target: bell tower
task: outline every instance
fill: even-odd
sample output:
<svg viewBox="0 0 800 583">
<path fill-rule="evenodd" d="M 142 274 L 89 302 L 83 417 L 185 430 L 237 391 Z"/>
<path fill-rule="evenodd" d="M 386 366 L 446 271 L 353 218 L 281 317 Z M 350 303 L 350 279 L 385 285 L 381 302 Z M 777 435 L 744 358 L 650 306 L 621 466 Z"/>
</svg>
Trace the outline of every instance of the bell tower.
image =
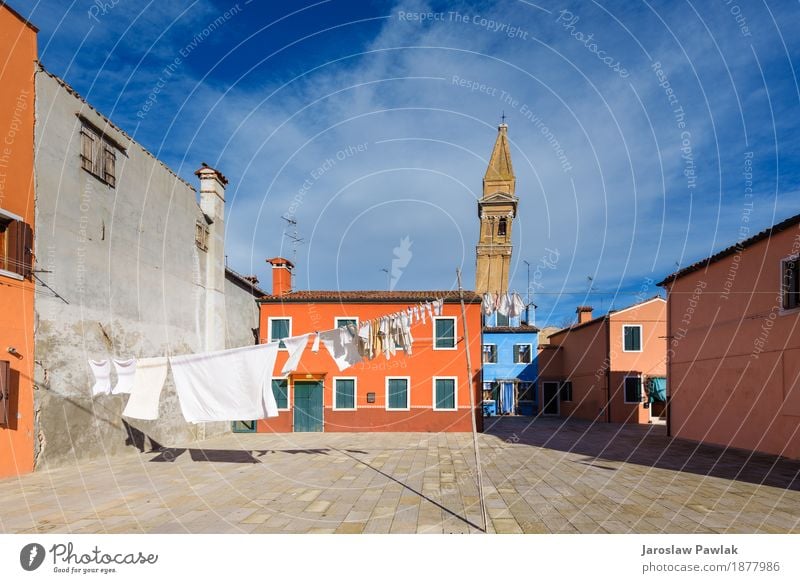
<svg viewBox="0 0 800 583">
<path fill-rule="evenodd" d="M 507 133 L 508 125 L 502 122 L 498 127 L 498 133 L 483 182 L 483 196 L 478 202 L 478 213 L 480 221 L 480 231 L 478 244 L 476 250 L 477 259 L 475 292 L 479 293 L 492 292 L 496 293 L 508 291 L 509 273 L 512 251 L 512 225 L 517 212 L 518 199 L 515 195 L 515 178 L 512 165 Z"/>
</svg>

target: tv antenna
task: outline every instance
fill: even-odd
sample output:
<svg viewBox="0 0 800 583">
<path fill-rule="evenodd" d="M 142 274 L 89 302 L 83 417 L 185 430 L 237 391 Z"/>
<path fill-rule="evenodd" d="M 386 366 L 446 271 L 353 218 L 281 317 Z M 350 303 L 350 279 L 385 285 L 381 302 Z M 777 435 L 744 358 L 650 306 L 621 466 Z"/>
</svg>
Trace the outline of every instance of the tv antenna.
<svg viewBox="0 0 800 583">
<path fill-rule="evenodd" d="M 292 253 L 291 260 L 293 264 L 297 265 L 297 252 L 300 245 L 304 243 L 304 239 L 299 236 L 297 225 L 297 221 L 295 219 L 285 216 L 280 217 L 287 223 L 284 231 L 283 236 L 291 241 Z M 291 284 L 294 289 L 294 271 L 291 276 L 292 279 Z"/>
</svg>

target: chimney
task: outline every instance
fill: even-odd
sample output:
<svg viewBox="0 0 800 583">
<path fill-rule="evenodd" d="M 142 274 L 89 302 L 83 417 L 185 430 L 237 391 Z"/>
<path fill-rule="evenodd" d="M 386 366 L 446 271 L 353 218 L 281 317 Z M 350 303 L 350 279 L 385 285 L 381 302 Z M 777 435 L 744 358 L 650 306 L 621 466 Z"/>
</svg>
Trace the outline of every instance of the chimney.
<svg viewBox="0 0 800 583">
<path fill-rule="evenodd" d="M 272 294 L 276 296 L 291 292 L 292 285 L 291 280 L 294 265 L 290 260 L 280 257 L 275 257 L 266 260 L 272 267 L 272 279 L 273 283 L 272 290 Z"/>
<path fill-rule="evenodd" d="M 593 308 L 590 306 L 578 306 L 576 310 L 578 317 L 578 325 L 592 320 L 592 316 Z"/>
</svg>

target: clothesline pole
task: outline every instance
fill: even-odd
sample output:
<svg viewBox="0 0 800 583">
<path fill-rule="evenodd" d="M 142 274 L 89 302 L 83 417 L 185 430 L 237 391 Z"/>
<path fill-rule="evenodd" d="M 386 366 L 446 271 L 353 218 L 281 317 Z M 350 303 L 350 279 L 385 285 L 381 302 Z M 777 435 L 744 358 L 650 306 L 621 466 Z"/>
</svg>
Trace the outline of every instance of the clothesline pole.
<svg viewBox="0 0 800 583">
<path fill-rule="evenodd" d="M 477 433 L 474 393 L 474 386 L 470 352 L 466 313 L 461 278 L 461 271 L 459 267 L 457 270 L 457 278 L 462 318 L 462 324 L 464 332 L 464 342 L 468 376 L 467 376 L 469 391 L 472 431 L 472 435 L 476 466 L 477 481 L 480 507 L 483 523 L 483 529 L 484 533 L 488 532 L 488 522 L 483 492 L 482 471 Z"/>
</svg>

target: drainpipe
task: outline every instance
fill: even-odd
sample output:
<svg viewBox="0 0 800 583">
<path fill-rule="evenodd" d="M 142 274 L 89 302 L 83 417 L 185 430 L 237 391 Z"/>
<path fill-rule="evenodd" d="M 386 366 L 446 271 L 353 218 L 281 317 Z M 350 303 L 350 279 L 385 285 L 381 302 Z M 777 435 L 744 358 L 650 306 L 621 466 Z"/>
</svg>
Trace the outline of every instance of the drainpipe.
<svg viewBox="0 0 800 583">
<path fill-rule="evenodd" d="M 669 300 L 671 293 L 671 287 L 675 284 L 674 280 L 667 289 L 666 324 L 667 329 L 666 332 L 666 374 L 667 380 L 666 385 L 665 406 L 666 424 L 667 436 L 672 436 L 671 429 L 671 412 L 670 403 L 671 395 L 670 382 L 672 378 L 672 359 L 670 356 L 670 348 L 672 337 L 671 316 L 670 312 L 671 304 Z"/>
<path fill-rule="evenodd" d="M 608 360 L 608 364 L 606 374 L 607 393 L 606 414 L 606 422 L 611 423 L 611 375 L 612 357 L 610 348 L 611 334 L 611 321 L 609 316 L 605 316 L 606 336 L 606 352 Z"/>
</svg>

